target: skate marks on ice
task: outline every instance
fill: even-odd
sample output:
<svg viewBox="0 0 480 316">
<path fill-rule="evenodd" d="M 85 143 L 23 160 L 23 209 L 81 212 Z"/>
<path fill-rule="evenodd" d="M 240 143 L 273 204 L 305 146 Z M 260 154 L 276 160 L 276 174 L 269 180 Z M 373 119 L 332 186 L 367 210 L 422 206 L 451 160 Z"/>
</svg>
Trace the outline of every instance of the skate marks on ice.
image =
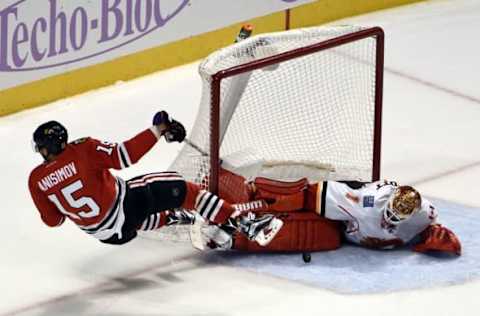
<svg viewBox="0 0 480 316">
<path fill-rule="evenodd" d="M 262 274 L 267 274 L 282 278 L 304 283 L 343 294 L 361 294 L 376 293 L 444 286 L 464 283 L 480 277 L 480 208 L 470 208 L 444 201 L 432 199 L 439 210 L 441 223 L 453 230 L 459 238 L 462 244 L 462 256 L 456 257 L 445 255 L 438 255 L 434 256 L 416 253 L 405 247 L 400 249 L 380 251 L 367 249 L 351 245 L 345 245 L 335 251 L 312 253 L 312 261 L 307 264 L 303 262 L 301 254 L 251 254 L 228 252 L 216 252 L 211 254 L 210 261 L 244 268 Z"/>
<path fill-rule="evenodd" d="M 141 311 L 141 315 L 155 315 L 160 316 L 172 314 L 167 311 L 164 313 L 157 307 L 169 305 L 169 299 L 166 293 L 189 282 L 183 277 L 187 274 L 199 269 L 203 269 L 206 261 L 197 251 L 179 251 L 168 251 L 175 254 L 161 259 L 146 266 L 142 266 L 138 269 L 121 272 L 113 272 L 103 269 L 92 269 L 93 263 L 97 260 L 104 260 L 106 265 L 113 264 L 112 262 L 117 261 L 116 265 L 122 265 L 122 255 L 108 258 L 94 258 L 94 260 L 84 262 L 79 266 L 73 268 L 80 274 L 84 275 L 85 282 L 94 278 L 93 284 L 84 288 L 70 291 L 54 297 L 22 306 L 4 313 L 0 312 L 0 316 L 14 315 L 23 316 L 37 315 L 41 316 L 64 315 L 125 316 L 135 315 Z M 146 302 L 146 306 L 137 306 L 139 298 Z M 173 243 L 162 250 L 168 250 L 170 246 L 178 248 L 178 244 Z M 149 299 L 153 299 L 156 304 L 150 304 Z"/>
</svg>

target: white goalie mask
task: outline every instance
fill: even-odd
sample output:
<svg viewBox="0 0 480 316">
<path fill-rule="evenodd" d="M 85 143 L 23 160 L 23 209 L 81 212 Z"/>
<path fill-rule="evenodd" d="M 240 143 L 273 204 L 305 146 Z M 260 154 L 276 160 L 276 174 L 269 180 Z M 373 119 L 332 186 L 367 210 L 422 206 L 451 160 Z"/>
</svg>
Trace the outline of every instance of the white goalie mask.
<svg viewBox="0 0 480 316">
<path fill-rule="evenodd" d="M 421 205 L 421 197 L 418 191 L 416 191 L 413 187 L 409 186 L 398 186 L 392 194 L 385 208 L 384 213 L 384 218 L 387 223 L 391 225 L 397 225 L 401 222 L 409 218 L 416 212 L 420 209 Z"/>
</svg>

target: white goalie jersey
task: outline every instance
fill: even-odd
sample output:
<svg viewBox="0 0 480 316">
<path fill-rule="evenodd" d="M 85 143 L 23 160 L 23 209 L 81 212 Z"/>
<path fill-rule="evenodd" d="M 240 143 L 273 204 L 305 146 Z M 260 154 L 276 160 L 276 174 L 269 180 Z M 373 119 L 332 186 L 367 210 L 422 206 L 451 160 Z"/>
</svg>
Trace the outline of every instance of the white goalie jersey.
<svg viewBox="0 0 480 316">
<path fill-rule="evenodd" d="M 346 184 L 341 182 L 328 181 L 323 189 L 324 195 L 324 202 L 323 209 L 325 217 L 334 220 L 343 221 L 345 225 L 344 236 L 351 242 L 372 248 L 388 249 L 408 243 L 417 235 L 430 225 L 436 223 L 437 213 L 435 208 L 429 201 L 422 197 L 420 207 L 409 217 L 394 224 L 387 219 L 388 206 L 393 194 L 399 186 L 395 182 L 381 181 L 369 183 L 358 189 L 353 189 Z"/>
</svg>

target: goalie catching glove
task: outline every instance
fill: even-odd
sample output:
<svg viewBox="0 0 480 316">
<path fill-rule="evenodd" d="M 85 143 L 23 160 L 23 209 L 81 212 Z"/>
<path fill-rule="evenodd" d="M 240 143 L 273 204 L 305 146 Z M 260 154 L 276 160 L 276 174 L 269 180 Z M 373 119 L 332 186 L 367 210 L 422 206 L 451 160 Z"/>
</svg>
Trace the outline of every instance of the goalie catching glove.
<svg viewBox="0 0 480 316">
<path fill-rule="evenodd" d="M 421 234 L 421 241 L 413 247 L 413 250 L 419 252 L 437 251 L 449 253 L 457 255 L 461 255 L 461 245 L 459 240 L 455 234 L 447 228 L 437 224 L 428 226 Z"/>
<path fill-rule="evenodd" d="M 166 142 L 181 142 L 185 139 L 186 135 L 186 131 L 183 125 L 179 122 L 173 119 L 171 119 L 166 111 L 161 111 L 156 113 L 153 119 L 153 125 L 157 127 L 161 135 L 165 136 Z"/>
</svg>

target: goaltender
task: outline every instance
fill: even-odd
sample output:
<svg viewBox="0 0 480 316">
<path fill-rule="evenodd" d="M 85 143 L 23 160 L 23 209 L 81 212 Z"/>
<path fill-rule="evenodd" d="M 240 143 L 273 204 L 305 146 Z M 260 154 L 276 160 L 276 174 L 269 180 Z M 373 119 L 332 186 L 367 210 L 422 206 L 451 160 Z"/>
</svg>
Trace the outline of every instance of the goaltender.
<svg viewBox="0 0 480 316">
<path fill-rule="evenodd" d="M 345 181 L 327 181 L 311 183 L 304 178 L 294 182 L 287 182 L 258 177 L 254 181 L 246 183 L 241 195 L 248 195 L 250 199 L 262 199 L 270 201 L 269 212 L 281 217 L 284 222 L 284 228 L 268 247 L 261 249 L 246 245 L 242 238 L 236 235 L 232 238 L 219 229 L 208 229 L 205 233 L 214 247 L 261 251 L 269 250 L 278 251 L 303 251 L 330 250 L 338 247 L 336 234 L 338 230 L 343 240 L 369 248 L 380 249 L 390 249 L 405 245 L 411 245 L 412 250 L 419 252 L 439 251 L 456 255 L 461 255 L 461 243 L 453 232 L 439 223 L 437 208 L 413 187 L 386 180 L 371 182 Z M 242 177 L 223 169 L 223 177 L 238 178 Z"/>
</svg>

